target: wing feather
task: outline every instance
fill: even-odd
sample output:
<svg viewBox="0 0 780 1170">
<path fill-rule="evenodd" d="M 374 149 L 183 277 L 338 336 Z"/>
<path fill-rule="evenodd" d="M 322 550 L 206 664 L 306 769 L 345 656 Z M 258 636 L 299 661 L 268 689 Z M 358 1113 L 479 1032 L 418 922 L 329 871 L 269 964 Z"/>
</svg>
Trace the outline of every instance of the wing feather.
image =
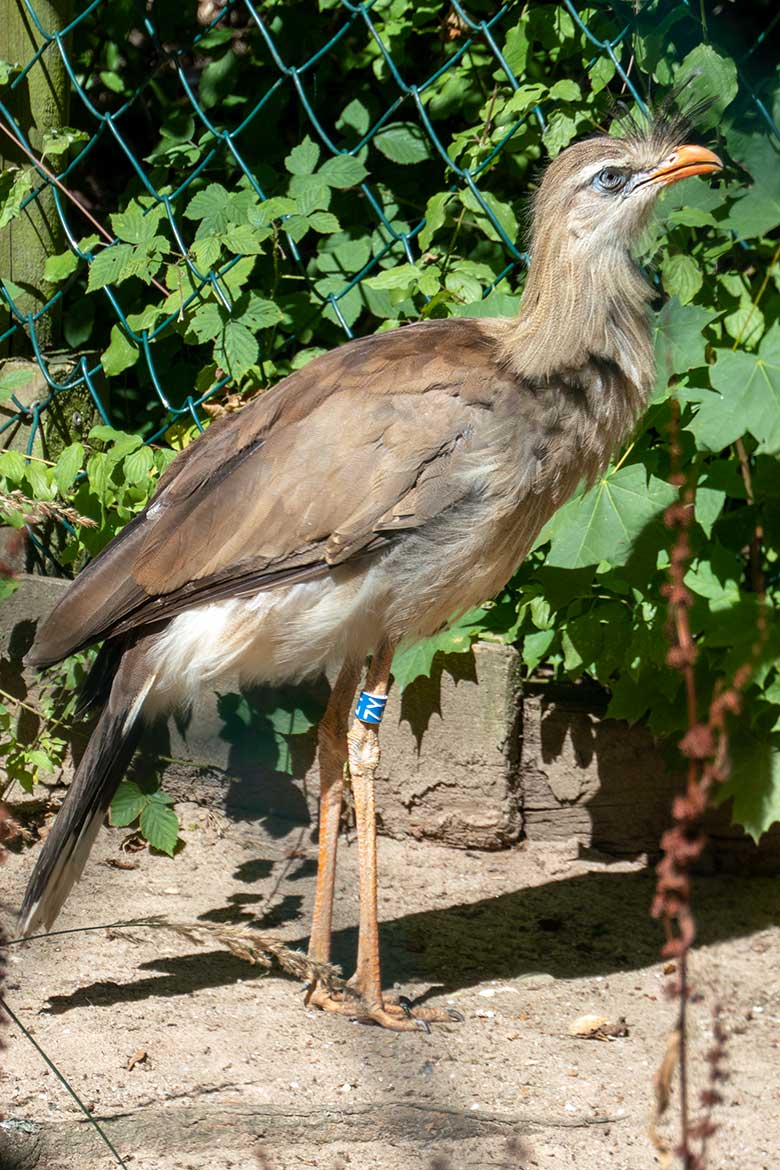
<svg viewBox="0 0 780 1170">
<path fill-rule="evenodd" d="M 468 491 L 466 479 L 458 474 L 460 452 L 473 444 L 498 390 L 512 383 L 498 364 L 495 337 L 503 323 L 484 320 L 431 321 L 351 342 L 311 362 L 237 413 L 215 423 L 169 466 L 149 507 L 78 577 L 40 631 L 30 658 L 39 664 L 54 662 L 90 642 L 163 620 L 194 605 L 327 573 L 330 566 L 381 549 L 405 530 L 419 527 Z"/>
</svg>

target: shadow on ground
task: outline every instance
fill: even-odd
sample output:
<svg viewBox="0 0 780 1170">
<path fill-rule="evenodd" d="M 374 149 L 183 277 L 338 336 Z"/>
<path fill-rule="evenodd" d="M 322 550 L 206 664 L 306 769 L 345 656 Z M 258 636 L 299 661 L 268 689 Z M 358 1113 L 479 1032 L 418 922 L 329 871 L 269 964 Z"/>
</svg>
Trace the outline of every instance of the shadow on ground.
<svg viewBox="0 0 780 1170">
<path fill-rule="evenodd" d="M 430 983 L 450 993 L 492 979 L 507 979 L 543 972 L 559 979 L 589 977 L 645 967 L 657 962 L 662 938 L 660 926 L 647 915 L 654 883 L 650 874 L 599 871 L 444 909 L 406 915 L 381 926 L 385 983 Z M 87 1004 L 104 1006 L 156 996 L 176 996 L 262 976 L 262 972 L 226 952 L 198 952 L 189 955 L 157 959 L 139 966 L 137 979 L 124 984 L 97 981 L 68 995 L 50 997 L 48 1011 L 58 1013 Z M 707 877 L 697 881 L 698 941 L 704 945 L 752 934 L 778 921 L 776 883 L 769 879 Z M 349 972 L 354 962 L 356 929 L 335 932 L 333 960 Z M 303 949 L 307 940 L 302 936 L 290 944 Z"/>
</svg>

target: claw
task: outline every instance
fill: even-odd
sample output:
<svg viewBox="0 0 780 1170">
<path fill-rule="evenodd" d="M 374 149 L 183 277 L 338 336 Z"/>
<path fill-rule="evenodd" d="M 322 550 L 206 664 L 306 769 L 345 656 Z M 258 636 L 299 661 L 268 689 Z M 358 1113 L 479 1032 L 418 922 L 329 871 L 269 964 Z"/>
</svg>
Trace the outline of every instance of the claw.
<svg viewBox="0 0 780 1170">
<path fill-rule="evenodd" d="M 465 1022 L 465 1017 L 462 1013 L 455 1009 L 450 1008 L 447 1013 L 450 1018 L 454 1021 L 459 1022 Z"/>
<path fill-rule="evenodd" d="M 415 1022 L 419 1030 L 423 1031 L 427 1034 L 431 1034 L 431 1029 L 428 1023 L 425 1019 L 415 1018 Z"/>
</svg>

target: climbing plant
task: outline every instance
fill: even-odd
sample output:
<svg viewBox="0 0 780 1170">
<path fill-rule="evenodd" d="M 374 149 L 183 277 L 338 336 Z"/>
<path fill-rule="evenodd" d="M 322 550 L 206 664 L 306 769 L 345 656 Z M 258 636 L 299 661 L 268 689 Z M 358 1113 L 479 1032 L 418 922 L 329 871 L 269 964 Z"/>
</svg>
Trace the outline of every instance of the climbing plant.
<svg viewBox="0 0 780 1170">
<path fill-rule="evenodd" d="M 676 473 L 695 486 L 686 585 L 703 694 L 750 661 L 743 714 L 732 735 L 733 772 L 723 791 L 734 797 L 734 814 L 756 837 L 780 816 L 780 636 L 772 619 L 757 639 L 759 610 L 771 615 L 780 600 L 778 501 L 780 494 L 780 76 L 764 35 L 774 17 L 769 2 L 744 6 L 739 14 L 668 0 L 631 4 L 453 4 L 392 0 L 356 6 L 329 0 L 198 7 L 167 5 L 144 20 L 133 3 L 111 1 L 75 21 L 69 51 L 74 90 L 71 123 L 38 152 L 104 228 L 102 235 L 59 194 L 68 236 L 46 265 L 46 289 L 61 316 L 64 343 L 79 362 L 102 419 L 55 450 L 43 431 L 40 448 L 0 453 L 0 508 L 7 521 L 50 537 L 32 522 L 36 501 L 75 510 L 53 547 L 59 571 L 71 571 L 96 552 L 143 506 L 169 460 L 218 414 L 238 408 L 284 375 L 344 339 L 431 317 L 515 314 L 524 282 L 523 224 L 541 165 L 578 136 L 609 129 L 621 102 L 635 114 L 676 89 L 678 104 L 700 110 L 694 131 L 723 155 L 727 170 L 713 182 L 695 178 L 668 191 L 640 259 L 658 295 L 653 314 L 659 375 L 650 409 L 629 445 L 597 484 L 562 507 L 503 593 L 427 644 L 398 654 L 394 673 L 400 686 L 427 672 L 438 652 L 465 652 L 478 636 L 518 645 L 528 674 L 554 681 L 592 678 L 608 693 L 608 713 L 670 736 L 687 726 L 681 674 L 667 668 L 665 581 L 671 541 L 663 513 L 677 497 Z M 0 226 L 23 213 L 42 173 L 28 160 L 5 170 L 0 186 Z M 21 289 L 4 279 L 9 334 L 25 328 Z M 0 400 L 13 403 L 22 374 L 0 372 Z M 0 84 L 13 87 L 21 62 L 0 68 Z M 678 413 L 676 467 L 672 467 L 669 427 Z"/>
</svg>

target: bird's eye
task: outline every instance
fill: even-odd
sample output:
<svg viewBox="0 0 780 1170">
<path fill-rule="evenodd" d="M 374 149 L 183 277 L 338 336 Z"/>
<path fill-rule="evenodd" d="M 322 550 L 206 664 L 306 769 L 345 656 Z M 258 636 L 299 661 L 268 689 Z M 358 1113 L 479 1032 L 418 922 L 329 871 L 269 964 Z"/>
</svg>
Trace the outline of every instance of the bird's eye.
<svg viewBox="0 0 780 1170">
<path fill-rule="evenodd" d="M 627 172 L 611 167 L 606 167 L 599 172 L 595 177 L 592 184 L 599 190 L 611 193 L 618 192 L 625 186 L 628 176 Z"/>
</svg>

